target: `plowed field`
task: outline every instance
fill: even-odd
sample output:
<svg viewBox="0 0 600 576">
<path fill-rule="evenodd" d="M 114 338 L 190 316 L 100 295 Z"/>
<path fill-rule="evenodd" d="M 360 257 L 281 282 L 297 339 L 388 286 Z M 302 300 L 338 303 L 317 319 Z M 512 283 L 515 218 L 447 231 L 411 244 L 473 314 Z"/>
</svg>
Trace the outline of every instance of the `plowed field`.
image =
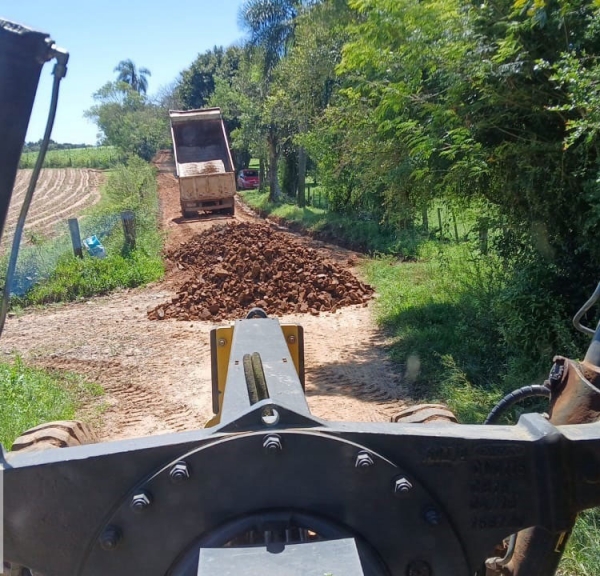
<svg viewBox="0 0 600 576">
<path fill-rule="evenodd" d="M 64 224 L 63 232 L 66 228 L 66 222 L 70 218 L 79 216 L 84 209 L 97 203 L 100 199 L 99 187 L 102 181 L 103 175 L 101 171 L 86 169 L 65 168 L 67 169 L 45 169 L 41 172 L 26 223 L 25 230 L 46 237 L 54 235 L 57 230 L 57 225 Z M 18 172 L 12 197 L 6 227 L 6 233 L 12 235 L 30 179 L 32 170 L 25 169 Z"/>
</svg>

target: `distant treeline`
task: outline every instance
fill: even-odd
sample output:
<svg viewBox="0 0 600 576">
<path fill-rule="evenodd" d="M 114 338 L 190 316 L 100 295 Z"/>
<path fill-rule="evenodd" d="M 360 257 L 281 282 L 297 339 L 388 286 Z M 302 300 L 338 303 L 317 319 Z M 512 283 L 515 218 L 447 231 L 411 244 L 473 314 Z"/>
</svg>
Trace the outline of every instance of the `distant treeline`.
<svg viewBox="0 0 600 576">
<path fill-rule="evenodd" d="M 85 148 L 92 148 L 95 146 L 82 143 L 78 144 L 68 143 L 58 143 L 51 139 L 49 143 L 48 150 L 78 149 Z M 23 152 L 38 152 L 40 149 L 42 143 L 41 139 L 36 142 L 26 142 L 23 148 Z"/>
</svg>

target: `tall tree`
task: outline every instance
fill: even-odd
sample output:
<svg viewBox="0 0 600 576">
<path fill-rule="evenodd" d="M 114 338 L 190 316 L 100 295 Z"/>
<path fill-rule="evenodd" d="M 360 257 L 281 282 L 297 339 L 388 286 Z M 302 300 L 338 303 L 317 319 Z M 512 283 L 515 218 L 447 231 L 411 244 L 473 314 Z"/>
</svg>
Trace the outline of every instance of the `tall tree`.
<svg viewBox="0 0 600 576">
<path fill-rule="evenodd" d="M 240 10 L 240 21 L 243 27 L 249 34 L 249 45 L 256 49 L 255 54 L 262 59 L 263 79 L 263 91 L 265 95 L 269 93 L 272 80 L 273 73 L 277 64 L 286 53 L 292 42 L 295 26 L 295 20 L 302 5 L 302 0 L 247 0 Z M 278 179 L 278 164 L 281 153 L 281 136 L 277 131 L 277 126 L 276 122 L 271 122 L 267 131 L 267 146 L 269 153 L 269 170 L 270 198 L 273 202 L 281 196 Z"/>
<path fill-rule="evenodd" d="M 148 86 L 147 76 L 151 76 L 151 72 L 146 68 L 137 68 L 134 62 L 130 58 L 119 62 L 113 71 L 118 72 L 117 82 L 123 82 L 127 84 L 135 91 L 140 94 L 146 94 Z"/>
</svg>

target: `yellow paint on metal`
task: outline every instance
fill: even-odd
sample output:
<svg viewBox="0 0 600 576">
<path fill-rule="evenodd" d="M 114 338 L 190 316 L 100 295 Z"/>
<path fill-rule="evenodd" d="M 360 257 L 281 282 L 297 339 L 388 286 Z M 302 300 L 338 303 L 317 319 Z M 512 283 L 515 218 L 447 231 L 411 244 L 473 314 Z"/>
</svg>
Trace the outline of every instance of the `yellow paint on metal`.
<svg viewBox="0 0 600 576">
<path fill-rule="evenodd" d="M 286 324 L 281 326 L 282 331 L 296 370 L 297 374 L 300 375 L 300 358 L 299 335 L 299 326 L 294 324 Z"/>
<path fill-rule="evenodd" d="M 216 329 L 218 390 L 219 394 L 219 412 L 205 424 L 207 429 L 220 423 L 220 417 L 225 390 L 233 336 L 234 326 L 222 327 Z M 300 375 L 301 358 L 300 339 L 300 329 L 299 325 L 292 324 L 280 325 L 294 366 L 298 375 Z"/>
<path fill-rule="evenodd" d="M 229 362 L 234 329 L 232 325 L 228 327 L 220 327 L 216 329 L 216 345 L 217 367 L 219 402 L 219 412 L 205 424 L 205 429 L 219 424 L 226 383 Z"/>
</svg>

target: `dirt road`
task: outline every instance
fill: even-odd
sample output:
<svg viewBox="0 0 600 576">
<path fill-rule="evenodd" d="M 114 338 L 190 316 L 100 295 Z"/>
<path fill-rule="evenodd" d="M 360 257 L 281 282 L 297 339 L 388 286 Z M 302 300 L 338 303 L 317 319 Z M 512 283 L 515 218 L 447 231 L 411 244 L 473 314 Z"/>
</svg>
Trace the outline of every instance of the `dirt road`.
<svg viewBox="0 0 600 576">
<path fill-rule="evenodd" d="M 34 365 L 78 372 L 101 384 L 107 392 L 102 401 L 106 404 L 98 431 L 101 439 L 117 439 L 199 428 L 211 417 L 211 390 L 209 348 L 209 331 L 214 326 L 212 322 L 151 321 L 147 319 L 147 310 L 172 296 L 183 272 L 173 266 L 162 283 L 141 289 L 122 291 L 107 297 L 31 311 L 9 319 L 0 343 L 0 352 L 7 357 L 18 353 Z M 372 321 L 371 305 L 367 307 L 349 307 L 316 316 L 303 314 L 283 316 L 281 321 L 302 323 L 305 331 L 306 388 L 310 410 L 317 416 L 331 420 L 388 421 L 391 415 L 404 406 L 405 391 L 400 378 L 386 358 L 384 337 Z M 158 175 L 163 224 L 168 236 L 167 245 L 172 248 L 189 239 L 193 234 L 230 218 L 226 216 L 212 216 L 183 221 L 180 214 L 177 182 L 171 173 L 168 158 L 161 158 Z M 295 235 L 295 241 L 309 245 L 327 257 L 346 266 L 359 258 L 357 254 Z M 256 220 L 250 211 L 238 204 L 236 214 L 237 220 Z"/>
</svg>

